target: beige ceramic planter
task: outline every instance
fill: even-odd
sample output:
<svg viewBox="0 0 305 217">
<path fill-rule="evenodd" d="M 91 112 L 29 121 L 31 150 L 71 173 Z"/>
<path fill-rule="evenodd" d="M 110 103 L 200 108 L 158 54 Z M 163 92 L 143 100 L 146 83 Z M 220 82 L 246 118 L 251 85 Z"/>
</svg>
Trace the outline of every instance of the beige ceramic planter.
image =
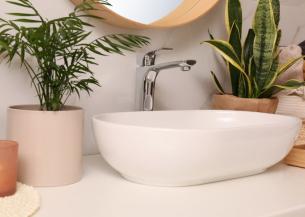
<svg viewBox="0 0 305 217">
<path fill-rule="evenodd" d="M 249 111 L 258 112 L 271 113 L 275 113 L 277 108 L 278 103 L 278 99 L 277 98 L 267 99 L 259 99 L 241 98 L 231 95 L 214 95 L 212 101 L 212 105 L 213 109 L 222 110 L 230 110 Z"/>
<path fill-rule="evenodd" d="M 19 106 L 11 106 L 8 110 L 7 130 L 8 138 L 19 143 L 19 180 L 24 183 L 34 186 L 59 186 L 74 183 L 80 180 L 82 173 L 82 152 L 83 130 L 83 110 L 77 107 L 67 106 L 61 111 L 56 112 L 48 111 L 40 111 L 36 105 L 21 105 Z"/>
</svg>

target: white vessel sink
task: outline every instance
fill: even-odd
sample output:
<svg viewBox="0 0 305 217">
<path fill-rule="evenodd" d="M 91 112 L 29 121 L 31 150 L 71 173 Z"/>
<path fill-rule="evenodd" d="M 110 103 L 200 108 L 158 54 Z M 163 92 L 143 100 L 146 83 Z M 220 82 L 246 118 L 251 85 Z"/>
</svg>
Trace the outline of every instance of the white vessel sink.
<svg viewBox="0 0 305 217">
<path fill-rule="evenodd" d="M 182 186 L 195 185 L 256 174 L 262 172 L 283 159 L 291 149 L 301 126 L 301 119 L 285 116 L 251 112 L 225 111 L 216 111 L 206 110 L 204 111 L 166 111 L 113 113 L 97 115 L 93 119 L 95 136 L 101 153 L 107 162 L 125 178 L 138 183 L 161 186 Z"/>
</svg>

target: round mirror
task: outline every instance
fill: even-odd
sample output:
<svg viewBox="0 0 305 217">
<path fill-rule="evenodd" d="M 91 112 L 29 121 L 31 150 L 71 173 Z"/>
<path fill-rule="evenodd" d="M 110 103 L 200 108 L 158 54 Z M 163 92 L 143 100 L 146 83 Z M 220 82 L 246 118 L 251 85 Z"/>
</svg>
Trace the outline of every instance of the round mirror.
<svg viewBox="0 0 305 217">
<path fill-rule="evenodd" d="M 219 0 L 109 0 L 110 6 L 102 4 L 95 5 L 100 10 L 92 11 L 92 14 L 105 18 L 105 22 L 123 27 L 134 28 L 151 28 L 172 27 L 182 25 L 190 22 L 198 18 L 209 11 Z M 72 0 L 73 3 L 78 4 L 84 0 Z"/>
</svg>

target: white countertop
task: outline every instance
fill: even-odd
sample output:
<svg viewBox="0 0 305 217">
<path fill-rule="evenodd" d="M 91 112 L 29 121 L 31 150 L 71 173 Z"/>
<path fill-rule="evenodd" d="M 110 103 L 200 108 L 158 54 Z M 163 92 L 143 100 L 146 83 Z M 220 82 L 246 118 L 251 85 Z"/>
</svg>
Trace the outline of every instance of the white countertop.
<svg viewBox="0 0 305 217">
<path fill-rule="evenodd" d="M 82 180 L 78 183 L 68 186 L 52 188 L 38 188 L 42 201 L 42 205 L 35 217 L 305 217 L 305 170 L 280 164 L 259 175 L 227 181 L 198 186 L 173 188 L 163 187 L 156 187 L 146 186 L 129 182 L 125 180 L 106 164 L 99 155 L 92 155 L 84 158 L 84 175 Z"/>
</svg>

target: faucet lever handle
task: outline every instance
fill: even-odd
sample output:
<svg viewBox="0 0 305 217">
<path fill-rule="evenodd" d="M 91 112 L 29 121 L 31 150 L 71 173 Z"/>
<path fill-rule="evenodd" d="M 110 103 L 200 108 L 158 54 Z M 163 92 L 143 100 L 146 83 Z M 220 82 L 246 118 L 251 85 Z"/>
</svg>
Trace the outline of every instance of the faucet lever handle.
<svg viewBox="0 0 305 217">
<path fill-rule="evenodd" d="M 155 62 L 157 54 L 158 53 L 161 51 L 166 50 L 173 50 L 173 48 L 172 48 L 162 47 L 164 48 L 160 48 L 149 52 L 144 55 L 143 59 L 142 66 L 150 66 L 155 65 Z"/>
<path fill-rule="evenodd" d="M 156 54 L 157 53 L 160 51 L 165 50 L 173 50 L 173 48 L 163 47 L 161 48 L 160 48 L 156 50 L 152 51 L 153 52 Z"/>
</svg>

